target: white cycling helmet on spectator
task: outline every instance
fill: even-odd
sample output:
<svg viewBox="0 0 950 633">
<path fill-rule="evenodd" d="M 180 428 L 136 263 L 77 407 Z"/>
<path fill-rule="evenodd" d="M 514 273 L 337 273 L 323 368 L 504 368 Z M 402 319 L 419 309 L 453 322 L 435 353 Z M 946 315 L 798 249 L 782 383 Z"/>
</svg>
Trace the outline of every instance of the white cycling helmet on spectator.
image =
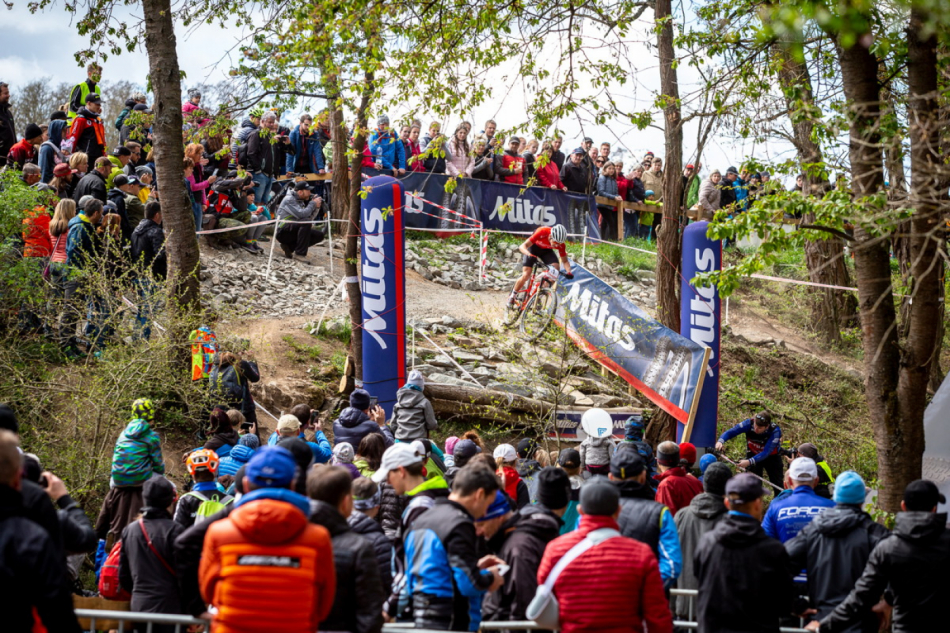
<svg viewBox="0 0 950 633">
<path fill-rule="evenodd" d="M 566 230 L 564 226 L 560 224 L 555 224 L 551 229 L 550 237 L 551 241 L 559 243 L 564 243 L 566 240 Z"/>
</svg>

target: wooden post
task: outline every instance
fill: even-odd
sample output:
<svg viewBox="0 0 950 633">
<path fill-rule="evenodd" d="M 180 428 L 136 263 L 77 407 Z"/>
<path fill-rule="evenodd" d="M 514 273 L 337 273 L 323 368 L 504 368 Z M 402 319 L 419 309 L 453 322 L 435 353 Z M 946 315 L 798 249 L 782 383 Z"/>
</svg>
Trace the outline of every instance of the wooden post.
<svg viewBox="0 0 950 633">
<path fill-rule="evenodd" d="M 622 243 L 624 234 L 623 223 L 623 201 L 619 201 L 616 203 L 617 215 L 617 241 Z"/>
</svg>

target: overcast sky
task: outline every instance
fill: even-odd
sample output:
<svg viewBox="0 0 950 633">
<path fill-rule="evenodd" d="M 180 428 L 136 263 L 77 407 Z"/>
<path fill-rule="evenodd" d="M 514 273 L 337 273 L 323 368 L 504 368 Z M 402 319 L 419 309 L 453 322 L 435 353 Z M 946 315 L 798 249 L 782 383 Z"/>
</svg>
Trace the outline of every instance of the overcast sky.
<svg viewBox="0 0 950 633">
<path fill-rule="evenodd" d="M 9 84 L 15 94 L 17 85 L 41 77 L 50 77 L 53 83 L 65 82 L 78 83 L 86 76 L 73 57 L 74 52 L 88 47 L 88 42 L 78 34 L 70 22 L 70 15 L 61 9 L 53 8 L 42 14 L 32 15 L 22 0 L 17 0 L 13 10 L 0 10 L 0 31 L 3 35 L 3 45 L 0 49 L 0 80 Z M 180 66 L 187 74 L 186 86 L 195 83 L 216 83 L 226 78 L 229 66 L 227 55 L 239 40 L 241 33 L 211 25 L 201 25 L 187 32 L 178 24 L 177 33 Z M 622 122 L 599 126 L 574 120 L 561 122 L 560 127 L 566 131 L 564 147 L 569 151 L 585 135 L 593 137 L 596 142 L 609 141 L 615 148 L 623 147 L 639 158 L 648 150 L 661 157 L 664 153 L 663 130 L 652 127 L 642 131 Z M 643 46 L 630 51 L 631 62 L 637 69 L 636 80 L 624 88 L 618 101 L 632 111 L 648 109 L 660 83 L 655 51 Z M 499 86 L 490 102 L 472 114 L 476 131 L 481 130 L 486 119 L 494 118 L 502 128 L 523 122 L 525 95 L 519 82 L 511 88 L 502 81 L 503 69 L 488 83 Z M 740 164 L 745 156 L 776 160 L 787 157 L 788 146 L 773 144 L 768 147 L 756 147 L 750 142 L 734 145 L 731 139 L 720 136 L 713 139 L 704 152 L 704 165 L 724 170 L 727 166 Z M 111 57 L 103 63 L 105 80 L 127 80 L 144 84 L 148 66 L 143 44 L 140 50 Z M 695 148 L 696 128 L 687 125 L 684 142 L 684 162 L 688 162 Z M 689 66 L 682 64 L 680 82 L 681 94 L 686 95 L 692 88 Z M 402 113 L 390 112 L 395 120 Z M 448 121 L 448 126 L 453 129 L 456 121 Z M 661 122 L 662 118 L 658 112 L 654 120 Z"/>
</svg>

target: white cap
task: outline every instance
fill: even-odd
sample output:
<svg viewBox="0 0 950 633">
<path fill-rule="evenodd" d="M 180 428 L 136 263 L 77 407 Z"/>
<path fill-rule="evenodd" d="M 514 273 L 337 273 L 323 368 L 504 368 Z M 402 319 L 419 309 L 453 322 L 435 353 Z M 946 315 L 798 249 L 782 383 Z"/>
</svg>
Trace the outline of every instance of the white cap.
<svg viewBox="0 0 950 633">
<path fill-rule="evenodd" d="M 500 457 L 506 462 L 512 462 L 518 459 L 517 451 L 511 444 L 499 444 L 494 451 L 493 456 L 496 460 Z"/>
<path fill-rule="evenodd" d="M 298 418 L 292 414 L 284 414 L 278 419 L 277 430 L 279 432 L 283 430 L 297 430 L 300 428 L 301 424 Z"/>
<path fill-rule="evenodd" d="M 380 467 L 371 478 L 377 483 L 381 483 L 386 481 L 390 471 L 416 464 L 420 464 L 424 463 L 424 457 L 413 448 L 411 444 L 401 443 L 397 443 L 388 448 L 384 452 Z"/>
<path fill-rule="evenodd" d="M 802 482 L 811 482 L 818 477 L 818 471 L 815 461 L 807 457 L 798 457 L 791 462 L 789 469 L 789 476 L 793 481 Z"/>
</svg>

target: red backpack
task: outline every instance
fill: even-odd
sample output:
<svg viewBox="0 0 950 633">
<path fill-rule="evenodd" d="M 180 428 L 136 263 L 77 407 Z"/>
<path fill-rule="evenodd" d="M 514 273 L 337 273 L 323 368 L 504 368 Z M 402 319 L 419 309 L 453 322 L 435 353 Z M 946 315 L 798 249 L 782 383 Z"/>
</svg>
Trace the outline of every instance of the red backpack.
<svg viewBox="0 0 950 633">
<path fill-rule="evenodd" d="M 128 592 L 121 588 L 119 580 L 119 562 L 122 544 L 121 540 L 116 542 L 103 564 L 101 570 L 98 587 L 99 592 L 102 597 L 109 600 L 124 601 L 130 600 L 131 596 Z"/>
</svg>

